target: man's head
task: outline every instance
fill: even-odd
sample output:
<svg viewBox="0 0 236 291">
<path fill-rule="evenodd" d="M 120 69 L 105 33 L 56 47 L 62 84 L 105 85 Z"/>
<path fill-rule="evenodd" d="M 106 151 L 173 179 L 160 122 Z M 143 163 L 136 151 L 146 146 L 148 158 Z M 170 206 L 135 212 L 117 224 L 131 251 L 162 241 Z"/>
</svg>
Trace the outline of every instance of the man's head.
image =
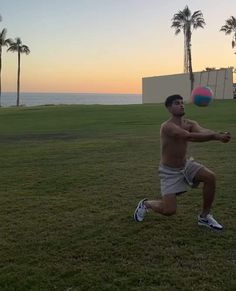
<svg viewBox="0 0 236 291">
<path fill-rule="evenodd" d="M 184 110 L 183 97 L 179 95 L 171 95 L 166 98 L 165 103 L 166 108 L 171 112 L 173 116 L 180 116 L 180 117 L 184 115 L 185 114 Z"/>
</svg>

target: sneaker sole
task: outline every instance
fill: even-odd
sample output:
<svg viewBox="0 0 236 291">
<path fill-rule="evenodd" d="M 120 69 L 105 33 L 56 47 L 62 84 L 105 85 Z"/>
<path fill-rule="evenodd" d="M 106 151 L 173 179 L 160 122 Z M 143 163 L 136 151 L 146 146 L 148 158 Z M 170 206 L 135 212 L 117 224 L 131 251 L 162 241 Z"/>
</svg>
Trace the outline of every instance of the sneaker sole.
<svg viewBox="0 0 236 291">
<path fill-rule="evenodd" d="M 204 223 L 198 221 L 198 225 L 200 226 L 204 226 L 210 228 L 210 229 L 219 230 L 223 230 L 223 226 L 222 228 L 215 227 Z"/>
<path fill-rule="evenodd" d="M 136 215 L 136 211 L 133 216 L 133 217 L 136 222 L 142 222 L 142 220 L 138 220 L 137 216 Z"/>
</svg>

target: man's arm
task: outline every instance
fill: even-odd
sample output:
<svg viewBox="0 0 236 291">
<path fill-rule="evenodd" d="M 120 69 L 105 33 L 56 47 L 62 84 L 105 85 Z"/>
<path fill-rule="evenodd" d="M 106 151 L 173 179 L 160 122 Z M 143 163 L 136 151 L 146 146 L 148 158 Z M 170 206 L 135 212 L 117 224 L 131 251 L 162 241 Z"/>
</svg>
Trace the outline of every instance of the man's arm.
<svg viewBox="0 0 236 291">
<path fill-rule="evenodd" d="M 189 120 L 191 126 L 190 128 L 190 132 L 202 133 L 211 134 L 217 134 L 219 135 L 219 139 L 216 140 L 219 140 L 225 143 L 229 142 L 231 138 L 231 134 L 228 132 L 216 132 L 212 130 L 201 127 L 196 121 Z"/>
<path fill-rule="evenodd" d="M 190 132 L 201 133 L 207 133 L 211 134 L 216 133 L 215 131 L 201 127 L 196 121 L 189 120 L 190 126 Z"/>
<path fill-rule="evenodd" d="M 177 139 L 182 139 L 187 141 L 196 142 L 204 142 L 213 140 L 217 140 L 226 143 L 230 140 L 230 134 L 228 133 L 219 133 L 212 131 L 188 132 L 190 131 L 185 130 L 178 126 L 173 123 L 168 123 L 163 126 L 163 132 L 165 135 L 173 137 Z"/>
</svg>

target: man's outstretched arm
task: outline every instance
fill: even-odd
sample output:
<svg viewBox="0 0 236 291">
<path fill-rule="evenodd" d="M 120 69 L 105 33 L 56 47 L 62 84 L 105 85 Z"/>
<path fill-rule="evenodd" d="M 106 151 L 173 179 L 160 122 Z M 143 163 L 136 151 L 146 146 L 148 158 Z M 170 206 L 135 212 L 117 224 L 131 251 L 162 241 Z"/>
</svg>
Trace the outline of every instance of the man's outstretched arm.
<svg viewBox="0 0 236 291">
<path fill-rule="evenodd" d="M 218 133 L 214 131 L 210 130 L 200 130 L 196 132 L 194 131 L 190 131 L 185 130 L 178 126 L 172 123 L 171 125 L 170 123 L 163 128 L 164 132 L 165 130 L 165 134 L 171 136 L 175 138 L 182 139 L 187 141 L 196 142 L 203 142 L 216 140 L 225 143 L 229 142 L 231 137 L 229 133 Z"/>
</svg>

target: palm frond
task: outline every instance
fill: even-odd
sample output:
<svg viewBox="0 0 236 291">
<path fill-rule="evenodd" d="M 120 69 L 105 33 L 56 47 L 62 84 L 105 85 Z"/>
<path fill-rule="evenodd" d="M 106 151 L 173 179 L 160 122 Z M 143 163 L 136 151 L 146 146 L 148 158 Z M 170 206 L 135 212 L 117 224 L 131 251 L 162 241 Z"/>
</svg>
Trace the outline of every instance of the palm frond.
<svg viewBox="0 0 236 291">
<path fill-rule="evenodd" d="M 17 51 L 17 47 L 12 45 L 10 45 L 10 46 L 7 50 L 7 52 L 16 52 Z"/>
<path fill-rule="evenodd" d="M 205 28 L 203 27 L 207 24 L 203 21 L 197 21 L 199 22 L 194 22 L 192 25 L 194 30 L 195 29 L 196 29 L 200 27 L 201 28 Z"/>
<path fill-rule="evenodd" d="M 13 40 L 10 38 L 6 39 L 6 41 L 7 45 L 11 45 L 11 44 Z"/>
<path fill-rule="evenodd" d="M 230 34 L 231 32 L 231 28 L 227 25 L 225 25 L 221 27 L 220 31 L 226 32 L 224 33 L 226 34 Z"/>
<path fill-rule="evenodd" d="M 7 29 L 5 28 L 1 31 L 0 36 L 0 38 L 3 39 L 6 37 Z"/>
<path fill-rule="evenodd" d="M 178 29 L 182 27 L 182 24 L 180 22 L 176 21 L 174 21 L 171 26 L 171 28 L 175 28 Z"/>
<path fill-rule="evenodd" d="M 195 11 L 192 16 L 193 19 L 202 18 L 203 16 L 202 12 L 199 10 L 197 11 Z"/>
<path fill-rule="evenodd" d="M 175 31 L 175 35 L 178 35 L 181 31 L 181 29 L 176 29 Z"/>
<path fill-rule="evenodd" d="M 232 27 L 236 28 L 236 18 L 232 16 L 230 18 L 226 20 L 226 24 L 231 27 L 234 28 Z"/>
<path fill-rule="evenodd" d="M 6 39 L 7 29 L 5 28 L 1 31 L 0 36 L 0 46 L 6 46 L 10 45 L 10 39 Z"/>
<path fill-rule="evenodd" d="M 17 44 L 21 45 L 22 43 L 21 39 L 18 37 L 15 38 Z"/>
<path fill-rule="evenodd" d="M 28 46 L 24 45 L 22 45 L 20 51 L 22 53 L 24 53 L 28 55 L 30 52 L 30 48 L 29 50 Z"/>
<path fill-rule="evenodd" d="M 186 5 L 184 9 L 183 8 L 183 13 L 188 20 L 191 16 L 191 12 L 187 5 Z"/>
<path fill-rule="evenodd" d="M 181 22 L 185 21 L 186 19 L 186 15 L 181 11 L 180 10 L 179 14 L 176 15 L 176 19 L 180 21 Z"/>
</svg>

